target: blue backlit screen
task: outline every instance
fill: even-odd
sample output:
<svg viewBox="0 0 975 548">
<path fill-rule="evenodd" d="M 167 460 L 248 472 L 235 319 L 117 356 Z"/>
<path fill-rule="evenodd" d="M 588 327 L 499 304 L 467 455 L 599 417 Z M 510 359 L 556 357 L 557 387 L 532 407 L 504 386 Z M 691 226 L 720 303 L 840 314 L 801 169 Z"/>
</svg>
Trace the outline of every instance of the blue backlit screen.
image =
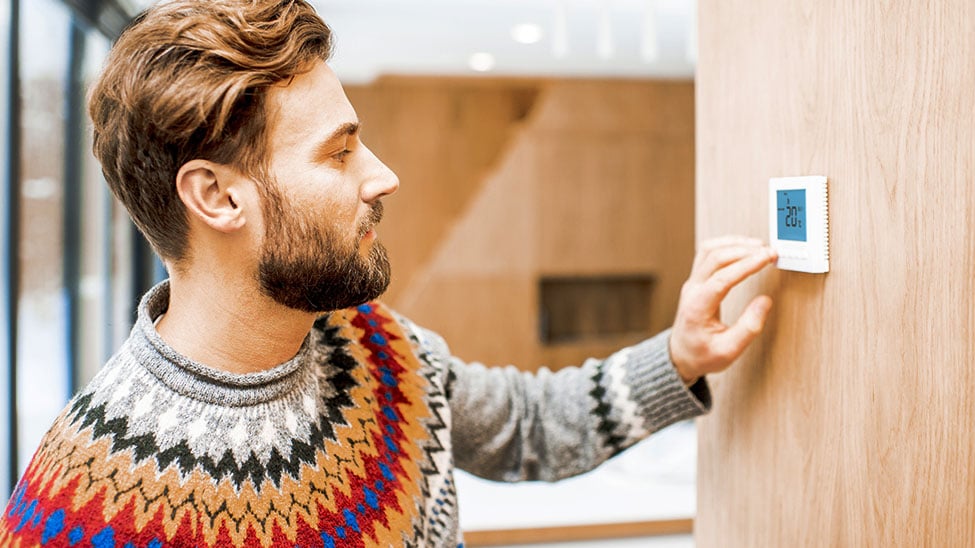
<svg viewBox="0 0 975 548">
<path fill-rule="evenodd" d="M 777 198 L 778 240 L 807 241 L 806 196 L 806 189 L 794 189 L 790 190 L 777 190 Z"/>
</svg>

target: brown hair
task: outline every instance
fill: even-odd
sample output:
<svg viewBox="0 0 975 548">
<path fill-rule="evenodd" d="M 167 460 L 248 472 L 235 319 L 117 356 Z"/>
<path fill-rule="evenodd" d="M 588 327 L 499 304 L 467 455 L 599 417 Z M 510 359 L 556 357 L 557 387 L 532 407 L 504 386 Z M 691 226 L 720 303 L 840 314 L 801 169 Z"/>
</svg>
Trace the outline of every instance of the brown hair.
<svg viewBox="0 0 975 548">
<path fill-rule="evenodd" d="M 331 52 L 331 31 L 305 0 L 175 0 L 154 6 L 140 15 L 118 39 L 89 98 L 89 110 L 94 126 L 94 151 L 111 189 L 160 256 L 178 263 L 187 253 L 188 222 L 185 208 L 177 194 L 175 180 L 179 168 L 188 161 L 199 158 L 236 167 L 253 176 L 264 173 L 267 118 L 265 103 L 267 88 L 309 69 L 313 60 L 327 60 Z"/>
</svg>

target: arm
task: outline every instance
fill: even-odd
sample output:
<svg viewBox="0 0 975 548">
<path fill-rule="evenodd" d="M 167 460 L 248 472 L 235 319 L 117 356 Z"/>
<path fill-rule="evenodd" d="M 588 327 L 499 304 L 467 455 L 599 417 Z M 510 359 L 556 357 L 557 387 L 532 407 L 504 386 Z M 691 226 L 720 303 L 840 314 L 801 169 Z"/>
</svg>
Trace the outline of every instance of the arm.
<svg viewBox="0 0 975 548">
<path fill-rule="evenodd" d="M 721 301 L 730 289 L 774 260 L 775 254 L 756 240 L 730 238 L 704 243 L 695 261 L 691 275 L 683 289 L 674 328 L 635 346 L 623 349 L 604 360 L 589 360 L 580 367 L 571 367 L 553 373 L 545 369 L 533 375 L 511 367 L 489 368 L 453 357 L 439 335 L 415 327 L 427 360 L 447 375 L 445 386 L 452 417 L 451 438 L 456 466 L 485 478 L 509 481 L 528 479 L 555 480 L 588 471 L 610 457 L 665 426 L 706 412 L 710 406 L 710 393 L 703 375 L 725 369 L 761 330 L 771 303 L 767 296 L 756 298 L 733 326 L 724 326 L 718 317 Z"/>
<path fill-rule="evenodd" d="M 525 480 L 557 480 L 587 471 L 652 433 L 670 424 L 702 414 L 710 408 L 710 395 L 706 382 L 701 380 L 689 389 L 680 379 L 668 357 L 667 346 L 669 331 L 636 346 L 624 349 L 603 360 L 588 360 L 583 366 L 565 368 L 554 373 L 544 368 L 534 375 L 509 366 L 500 368 L 464 363 L 456 358 L 448 358 L 452 381 L 448 386 L 453 425 L 451 437 L 457 466 L 485 478 L 508 481 Z"/>
</svg>

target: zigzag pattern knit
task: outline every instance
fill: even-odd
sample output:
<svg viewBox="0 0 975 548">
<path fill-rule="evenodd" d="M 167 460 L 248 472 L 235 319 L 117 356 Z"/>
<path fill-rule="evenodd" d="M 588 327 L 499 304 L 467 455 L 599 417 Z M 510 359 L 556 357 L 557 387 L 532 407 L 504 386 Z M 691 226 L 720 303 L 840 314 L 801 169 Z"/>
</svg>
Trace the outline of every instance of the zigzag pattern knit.
<svg viewBox="0 0 975 548">
<path fill-rule="evenodd" d="M 123 348 L 71 402 L 45 437 L 0 519 L 0 546 L 93 546 L 100 547 L 227 546 L 460 546 L 452 457 L 478 475 L 500 479 L 553 478 L 586 470 L 661 426 L 704 411 L 709 404 L 706 384 L 687 392 L 668 364 L 648 368 L 641 358 L 657 351 L 638 347 L 562 376 L 545 373 L 537 377 L 464 363 L 450 356 L 441 340 L 374 302 L 320 318 L 295 358 L 266 372 L 236 376 L 215 370 L 176 354 L 157 334 L 152 323 L 168 306 L 168 285 L 162 284 L 145 296 L 137 325 Z M 551 406 L 552 412 L 564 417 L 567 409 L 579 409 L 579 435 L 588 438 L 589 449 L 580 450 L 574 437 L 537 431 L 550 418 L 536 391 L 563 385 L 583 401 Z M 654 412 L 648 413 L 645 393 L 653 393 Z M 514 423 L 522 432 L 503 434 Z"/>
</svg>

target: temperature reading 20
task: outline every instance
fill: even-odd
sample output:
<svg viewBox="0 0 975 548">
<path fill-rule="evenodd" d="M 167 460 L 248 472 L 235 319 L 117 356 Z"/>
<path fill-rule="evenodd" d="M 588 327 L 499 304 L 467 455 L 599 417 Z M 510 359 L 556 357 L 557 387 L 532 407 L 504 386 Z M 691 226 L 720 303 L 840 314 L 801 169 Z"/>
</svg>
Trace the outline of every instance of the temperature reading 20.
<svg viewBox="0 0 975 548">
<path fill-rule="evenodd" d="M 786 205 L 786 214 L 785 223 L 787 227 L 793 227 L 791 228 L 801 227 L 802 221 L 799 217 L 799 211 L 798 206 Z"/>
<path fill-rule="evenodd" d="M 806 218 L 806 189 L 790 189 L 788 190 L 777 190 L 776 195 L 776 202 L 778 217 L 777 235 L 779 240 L 807 241 Z"/>
</svg>

